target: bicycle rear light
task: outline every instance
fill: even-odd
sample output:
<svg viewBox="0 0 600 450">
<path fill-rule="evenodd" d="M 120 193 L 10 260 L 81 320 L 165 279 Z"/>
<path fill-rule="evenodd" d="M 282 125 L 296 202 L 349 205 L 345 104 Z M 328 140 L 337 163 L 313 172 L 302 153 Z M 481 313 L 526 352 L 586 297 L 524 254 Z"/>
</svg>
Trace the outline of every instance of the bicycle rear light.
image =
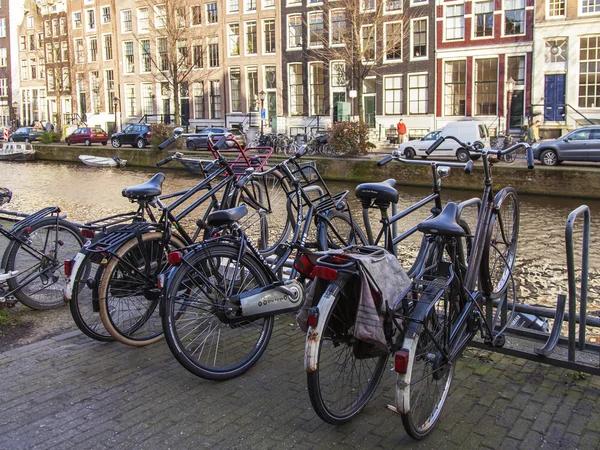
<svg viewBox="0 0 600 450">
<path fill-rule="evenodd" d="M 408 366 L 409 358 L 409 352 L 406 350 L 400 350 L 395 353 L 395 371 L 399 373 L 406 374 Z"/>
<path fill-rule="evenodd" d="M 95 232 L 92 230 L 87 229 L 83 229 L 81 232 L 82 236 L 85 238 L 89 239 L 93 239 L 95 235 Z"/>
<path fill-rule="evenodd" d="M 73 259 L 69 259 L 64 261 L 64 269 L 65 275 L 70 277 L 72 273 L 73 268 L 75 263 L 75 260 Z"/>
<path fill-rule="evenodd" d="M 313 277 L 328 281 L 333 281 L 338 278 L 338 274 L 337 270 L 328 267 L 322 266 L 316 266 L 312 273 L 312 277 Z"/>
<path fill-rule="evenodd" d="M 315 266 L 311 262 L 306 254 L 302 254 L 294 263 L 294 268 L 300 273 L 310 278 Z"/>
<path fill-rule="evenodd" d="M 311 307 L 309 310 L 307 323 L 309 327 L 315 328 L 318 324 L 319 312 L 318 307 Z"/>
<path fill-rule="evenodd" d="M 177 251 L 168 254 L 168 261 L 170 265 L 177 265 L 181 263 L 182 257 L 182 253 Z"/>
</svg>

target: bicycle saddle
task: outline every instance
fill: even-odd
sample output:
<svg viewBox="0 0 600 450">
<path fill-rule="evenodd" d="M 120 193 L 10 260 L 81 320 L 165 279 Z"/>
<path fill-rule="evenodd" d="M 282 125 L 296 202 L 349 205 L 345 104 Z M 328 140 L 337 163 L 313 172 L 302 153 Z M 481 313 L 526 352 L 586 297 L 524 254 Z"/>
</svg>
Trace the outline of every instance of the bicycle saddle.
<svg viewBox="0 0 600 450">
<path fill-rule="evenodd" d="M 426 234 L 430 234 L 451 237 L 460 237 L 465 236 L 465 230 L 456 222 L 457 206 L 455 202 L 449 202 L 440 214 L 434 218 L 422 222 L 417 225 L 418 230 Z"/>
<path fill-rule="evenodd" d="M 399 198 L 399 194 L 395 187 L 397 181 L 393 179 L 389 179 L 382 182 L 376 183 L 364 183 L 357 186 L 355 190 L 355 196 L 360 199 L 369 201 L 374 200 L 381 202 L 392 203 L 397 203 Z"/>
<path fill-rule="evenodd" d="M 214 211 L 208 215 L 206 223 L 210 226 L 217 227 L 224 225 L 228 225 L 233 223 L 239 220 L 245 216 L 248 212 L 246 205 L 240 205 L 240 206 L 233 208 L 225 210 Z"/>
<path fill-rule="evenodd" d="M 123 189 L 122 194 L 124 197 L 137 200 L 141 199 L 148 200 L 154 197 L 161 195 L 162 189 L 162 184 L 166 176 L 162 173 L 158 173 L 146 182 L 142 184 L 130 187 Z"/>
</svg>

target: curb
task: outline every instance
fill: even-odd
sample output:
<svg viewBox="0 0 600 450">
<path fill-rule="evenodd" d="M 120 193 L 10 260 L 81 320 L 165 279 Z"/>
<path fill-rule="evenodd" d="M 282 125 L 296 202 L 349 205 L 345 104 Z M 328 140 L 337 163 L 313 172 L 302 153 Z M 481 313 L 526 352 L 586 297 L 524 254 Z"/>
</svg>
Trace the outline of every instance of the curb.
<svg viewBox="0 0 600 450">
<path fill-rule="evenodd" d="M 63 333 L 56 336 L 32 343 L 28 344 L 0 353 L 0 356 L 11 357 L 20 355 L 29 351 L 37 349 L 53 343 L 67 340 L 82 334 L 81 330 L 76 330 Z"/>
</svg>

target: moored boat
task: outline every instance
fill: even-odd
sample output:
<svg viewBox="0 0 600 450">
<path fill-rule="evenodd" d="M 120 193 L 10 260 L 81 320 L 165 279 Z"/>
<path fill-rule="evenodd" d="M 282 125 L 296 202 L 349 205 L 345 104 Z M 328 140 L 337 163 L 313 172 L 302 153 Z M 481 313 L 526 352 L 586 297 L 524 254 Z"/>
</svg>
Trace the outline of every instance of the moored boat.
<svg viewBox="0 0 600 450">
<path fill-rule="evenodd" d="M 79 158 L 84 164 L 95 167 L 122 167 L 126 165 L 127 160 L 122 160 L 117 157 L 104 157 L 89 155 L 80 155 Z"/>
<path fill-rule="evenodd" d="M 30 143 L 10 142 L 4 142 L 0 151 L 0 160 L 23 161 L 35 160 L 36 156 L 36 152 Z"/>
</svg>

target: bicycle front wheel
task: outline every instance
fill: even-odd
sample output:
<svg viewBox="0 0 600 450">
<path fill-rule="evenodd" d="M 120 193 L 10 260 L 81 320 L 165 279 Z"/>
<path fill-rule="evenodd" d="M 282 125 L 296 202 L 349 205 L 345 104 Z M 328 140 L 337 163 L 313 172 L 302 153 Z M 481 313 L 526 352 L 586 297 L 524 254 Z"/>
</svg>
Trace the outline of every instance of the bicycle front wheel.
<svg viewBox="0 0 600 450">
<path fill-rule="evenodd" d="M 73 257 L 84 244 L 79 229 L 69 222 L 51 217 L 46 217 L 17 232 L 18 236 L 24 241 L 13 240 L 6 250 L 7 257 L 6 270 L 11 271 L 18 271 L 17 275 L 7 280 L 9 289 L 20 302 L 33 309 L 40 310 L 48 309 L 63 304 L 63 288 L 66 282 L 66 277 L 64 273 L 64 260 Z"/>
<path fill-rule="evenodd" d="M 338 425 L 349 421 L 362 410 L 373 394 L 384 372 L 388 355 L 374 357 L 369 355 L 368 345 L 354 337 L 355 324 L 358 305 L 358 296 L 353 294 L 354 290 L 344 290 L 353 281 L 349 281 L 340 286 L 331 283 L 322 298 L 334 295 L 335 300 L 327 316 L 322 318 L 325 322 L 319 346 L 316 371 L 307 373 L 307 385 L 311 403 L 318 416 L 327 423 Z"/>
<path fill-rule="evenodd" d="M 216 244 L 195 251 L 170 275 L 166 292 L 163 325 L 167 342 L 171 351 L 179 362 L 190 372 L 202 378 L 219 381 L 237 377 L 252 367 L 265 351 L 272 333 L 274 321 L 273 316 L 253 320 L 241 321 L 229 316 L 232 309 L 239 309 L 239 301 L 234 298 L 243 293 L 269 284 L 269 278 L 263 267 L 246 252 L 239 260 L 239 248 L 230 245 Z"/>
</svg>

